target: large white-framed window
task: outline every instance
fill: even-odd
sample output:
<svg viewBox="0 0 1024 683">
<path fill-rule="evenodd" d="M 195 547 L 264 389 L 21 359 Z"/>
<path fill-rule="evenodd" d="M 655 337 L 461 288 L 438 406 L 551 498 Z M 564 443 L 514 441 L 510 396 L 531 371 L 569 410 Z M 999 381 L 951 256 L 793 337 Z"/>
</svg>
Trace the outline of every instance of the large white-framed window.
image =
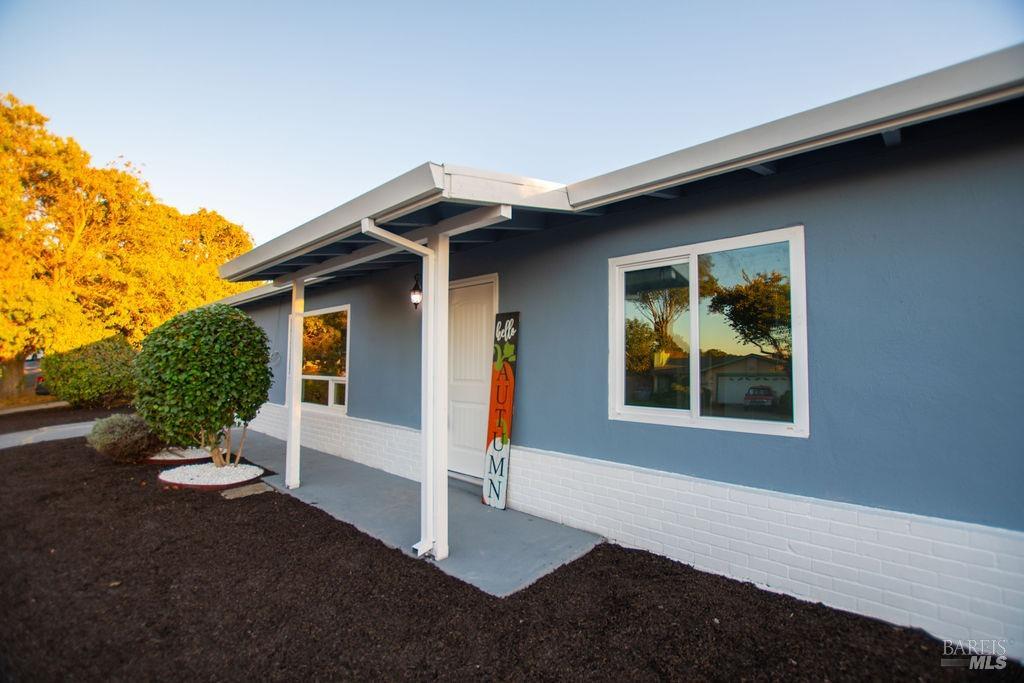
<svg viewBox="0 0 1024 683">
<path fill-rule="evenodd" d="M 351 317 L 349 304 L 335 307 L 306 311 L 303 315 L 301 398 L 303 406 L 345 412 L 349 398 L 348 365 Z"/>
<path fill-rule="evenodd" d="M 657 424 L 803 437 L 809 437 L 808 356 L 806 326 L 806 294 L 803 225 L 609 259 L 609 419 Z"/>
</svg>

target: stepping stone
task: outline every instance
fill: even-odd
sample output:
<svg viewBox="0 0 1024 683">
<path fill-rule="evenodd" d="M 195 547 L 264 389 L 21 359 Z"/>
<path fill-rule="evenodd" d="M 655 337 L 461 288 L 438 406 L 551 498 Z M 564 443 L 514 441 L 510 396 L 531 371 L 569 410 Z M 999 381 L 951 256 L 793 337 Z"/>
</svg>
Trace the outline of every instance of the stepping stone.
<svg viewBox="0 0 1024 683">
<path fill-rule="evenodd" d="M 256 482 L 256 483 L 226 490 L 220 494 L 226 499 L 235 499 L 263 493 L 275 490 L 271 487 L 263 482 Z"/>
</svg>

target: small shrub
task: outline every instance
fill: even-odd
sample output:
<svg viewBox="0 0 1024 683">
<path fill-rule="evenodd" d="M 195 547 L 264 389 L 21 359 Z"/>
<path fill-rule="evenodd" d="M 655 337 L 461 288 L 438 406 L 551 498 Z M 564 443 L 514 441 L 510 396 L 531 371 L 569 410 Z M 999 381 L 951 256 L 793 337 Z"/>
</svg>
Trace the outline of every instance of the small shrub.
<svg viewBox="0 0 1024 683">
<path fill-rule="evenodd" d="M 236 452 L 240 461 L 247 426 L 267 398 L 272 378 L 269 362 L 269 341 L 264 331 L 244 312 L 227 305 L 214 304 L 178 315 L 154 330 L 144 341 L 134 365 L 137 389 L 135 404 L 137 410 L 161 437 L 170 443 L 185 445 L 197 444 L 211 450 L 214 464 L 221 466 L 231 461 L 231 428 L 239 423 L 243 426 L 242 439 Z"/>
<path fill-rule="evenodd" d="M 151 430 L 142 417 L 136 414 L 125 415 L 117 414 L 97 421 L 87 439 L 88 444 L 102 454 L 122 463 L 137 463 L 159 450 L 163 444 L 159 437 Z"/>
<path fill-rule="evenodd" d="M 47 385 L 54 395 L 76 407 L 111 407 L 125 404 L 131 400 L 134 392 L 132 364 L 136 354 L 125 338 L 118 334 L 64 353 L 47 354 L 42 360 L 41 369 Z"/>
</svg>

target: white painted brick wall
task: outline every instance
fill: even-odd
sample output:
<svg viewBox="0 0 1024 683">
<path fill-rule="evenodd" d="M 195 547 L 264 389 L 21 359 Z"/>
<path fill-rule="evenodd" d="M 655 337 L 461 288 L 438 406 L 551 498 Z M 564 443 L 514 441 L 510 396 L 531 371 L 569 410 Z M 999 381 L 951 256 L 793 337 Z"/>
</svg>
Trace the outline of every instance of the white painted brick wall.
<svg viewBox="0 0 1024 683">
<path fill-rule="evenodd" d="M 702 569 L 754 583 L 768 589 L 899 624 L 920 627 L 941 638 L 1006 638 L 1011 656 L 1024 659 L 1024 533 L 732 485 L 587 458 L 513 446 L 508 505 L 525 512 L 598 533 L 615 542 L 659 553 Z"/>
<path fill-rule="evenodd" d="M 623 545 L 648 550 L 711 572 L 754 583 L 771 590 L 896 623 L 923 628 L 939 638 L 1006 638 L 1011 656 L 1024 659 L 1024 533 L 732 485 L 594 459 L 513 445 L 508 504 L 511 508 L 596 533 Z M 303 414 L 302 444 L 415 480 L 419 479 L 420 438 L 417 430 L 308 409 Z M 267 403 L 252 427 L 282 439 L 286 435 L 286 407 Z"/>
<path fill-rule="evenodd" d="M 408 479 L 419 481 L 421 468 L 420 459 L 420 434 L 418 430 L 348 416 L 337 412 L 312 409 L 303 409 L 301 439 L 304 446 L 371 466 Z M 266 403 L 250 426 L 254 430 L 282 439 L 287 437 L 287 407 L 278 404 Z"/>
</svg>

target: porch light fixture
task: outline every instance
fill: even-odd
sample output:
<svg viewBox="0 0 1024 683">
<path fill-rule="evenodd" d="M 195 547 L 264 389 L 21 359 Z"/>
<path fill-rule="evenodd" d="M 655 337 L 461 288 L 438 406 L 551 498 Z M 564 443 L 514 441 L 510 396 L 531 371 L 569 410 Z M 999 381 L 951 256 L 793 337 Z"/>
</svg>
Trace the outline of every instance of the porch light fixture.
<svg viewBox="0 0 1024 683">
<path fill-rule="evenodd" d="M 423 293 L 420 282 L 420 275 L 416 273 L 414 284 L 410 291 L 410 300 L 414 307 L 414 309 L 418 309 L 418 305 L 423 301 Z"/>
</svg>

